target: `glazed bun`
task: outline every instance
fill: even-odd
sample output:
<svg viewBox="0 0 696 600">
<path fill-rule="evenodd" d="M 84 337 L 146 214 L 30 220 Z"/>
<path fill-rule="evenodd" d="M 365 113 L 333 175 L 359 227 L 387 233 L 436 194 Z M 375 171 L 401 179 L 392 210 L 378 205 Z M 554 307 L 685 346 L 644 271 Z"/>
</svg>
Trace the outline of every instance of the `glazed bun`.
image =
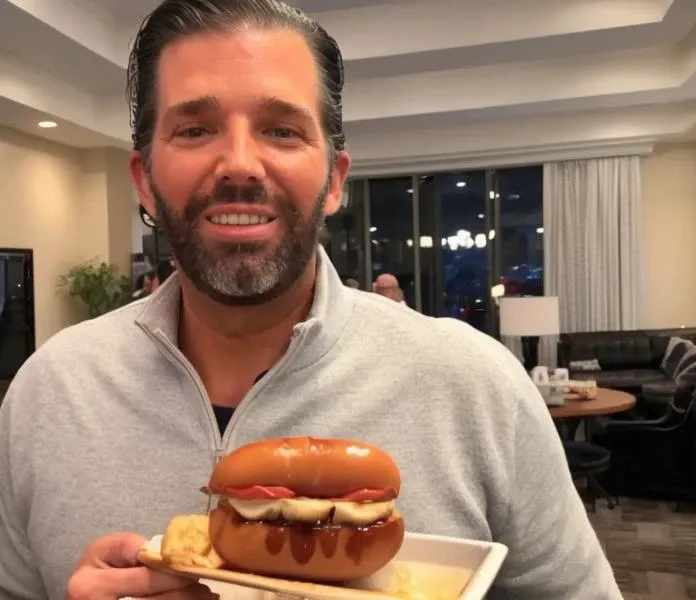
<svg viewBox="0 0 696 600">
<path fill-rule="evenodd" d="M 292 490 L 296 496 L 319 498 L 337 498 L 359 489 L 383 489 L 398 497 L 401 483 L 399 470 L 390 456 L 376 446 L 353 440 L 337 439 L 318 439 L 306 437 L 263 440 L 241 447 L 218 462 L 210 479 L 209 488 L 214 493 L 224 493 L 225 488 L 249 488 L 255 486 L 280 486 Z"/>
<path fill-rule="evenodd" d="M 377 447 L 354 440 L 303 438 L 265 440 L 244 446 L 221 460 L 214 470 L 209 483 L 209 492 L 219 496 L 218 506 L 210 515 L 210 538 L 212 546 L 230 568 L 269 576 L 314 581 L 347 581 L 370 576 L 386 565 L 399 552 L 404 536 L 404 522 L 394 505 L 401 486 L 399 469 L 389 455 Z"/>
<path fill-rule="evenodd" d="M 404 534 L 404 521 L 396 510 L 386 521 L 367 527 L 336 526 L 332 527 L 308 527 L 298 523 L 279 524 L 256 522 L 246 522 L 232 509 L 222 503 L 210 515 L 210 537 L 212 546 L 229 567 L 257 574 L 281 578 L 319 582 L 339 582 L 365 578 L 377 572 L 392 560 L 402 545 Z"/>
</svg>

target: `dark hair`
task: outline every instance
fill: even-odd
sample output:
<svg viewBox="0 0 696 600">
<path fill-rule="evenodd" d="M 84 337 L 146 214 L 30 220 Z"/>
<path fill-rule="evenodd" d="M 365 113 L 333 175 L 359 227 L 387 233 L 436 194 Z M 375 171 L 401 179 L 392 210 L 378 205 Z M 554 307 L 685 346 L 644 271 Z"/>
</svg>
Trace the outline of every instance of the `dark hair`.
<svg viewBox="0 0 696 600">
<path fill-rule="evenodd" d="M 143 289 L 146 277 L 152 278 L 153 277 L 155 273 L 152 271 L 148 271 L 144 273 L 142 273 L 138 276 L 136 280 L 135 289 L 138 290 Z"/>
<path fill-rule="evenodd" d="M 175 270 L 170 261 L 166 260 L 160 262 L 157 266 L 156 271 L 156 275 L 158 279 L 160 284 L 164 283 L 164 282 Z"/>
<path fill-rule="evenodd" d="M 155 125 L 157 73 L 160 56 L 166 46 L 184 37 L 194 34 L 244 26 L 293 29 L 304 35 L 314 55 L 322 86 L 322 124 L 331 149 L 337 153 L 345 148 L 342 111 L 342 94 L 344 79 L 343 59 L 337 43 L 315 20 L 280 0 L 164 0 L 143 22 L 137 34 L 130 54 L 127 75 L 127 93 L 130 107 L 133 148 L 144 153 L 144 161 L 148 160 Z"/>
</svg>

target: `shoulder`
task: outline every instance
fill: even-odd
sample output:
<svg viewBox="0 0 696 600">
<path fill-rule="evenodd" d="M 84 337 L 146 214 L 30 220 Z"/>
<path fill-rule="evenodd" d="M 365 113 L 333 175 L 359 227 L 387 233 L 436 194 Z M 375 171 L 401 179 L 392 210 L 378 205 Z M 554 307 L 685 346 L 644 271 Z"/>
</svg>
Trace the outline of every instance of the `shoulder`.
<svg viewBox="0 0 696 600">
<path fill-rule="evenodd" d="M 49 385 L 61 378 L 76 377 L 80 373 L 89 373 L 94 365 L 104 365 L 117 362 L 118 357 L 126 356 L 142 347 L 144 333 L 135 322 L 142 309 L 144 301 L 134 302 L 100 317 L 81 322 L 63 329 L 54 335 L 38 348 L 25 362 L 13 380 L 9 392 L 31 389 L 36 385 Z"/>
<path fill-rule="evenodd" d="M 99 317 L 81 322 L 65 328 L 57 333 L 41 346 L 29 360 L 40 361 L 58 357 L 65 357 L 66 352 L 75 352 L 81 355 L 86 353 L 93 355 L 95 350 L 131 342 L 141 329 L 137 326 L 136 321 L 147 299 L 141 299 Z"/>
<path fill-rule="evenodd" d="M 461 372 L 463 365 L 468 371 L 485 372 L 499 375 L 503 372 L 511 373 L 514 378 L 522 377 L 529 379 L 521 366 L 520 362 L 506 347 L 493 337 L 474 328 L 467 323 L 453 318 L 437 318 L 424 315 L 406 306 L 369 292 L 351 291 L 355 297 L 353 316 L 351 320 L 351 337 L 358 333 L 363 340 L 372 340 L 385 352 L 394 351 L 409 359 L 417 357 L 421 364 L 438 364 L 443 368 Z"/>
<path fill-rule="evenodd" d="M 356 297 L 353 314 L 346 337 L 349 348 L 342 348 L 347 354 L 351 354 L 374 373 L 381 372 L 385 380 L 407 382 L 411 389 L 426 387 L 431 395 L 435 395 L 461 418 L 475 413 L 501 433 L 521 417 L 543 422 L 548 419 L 548 411 L 537 389 L 518 358 L 498 340 L 459 320 L 426 316 L 395 302 L 364 293 Z M 501 427 L 500 421 L 505 421 L 505 427 Z"/>
</svg>

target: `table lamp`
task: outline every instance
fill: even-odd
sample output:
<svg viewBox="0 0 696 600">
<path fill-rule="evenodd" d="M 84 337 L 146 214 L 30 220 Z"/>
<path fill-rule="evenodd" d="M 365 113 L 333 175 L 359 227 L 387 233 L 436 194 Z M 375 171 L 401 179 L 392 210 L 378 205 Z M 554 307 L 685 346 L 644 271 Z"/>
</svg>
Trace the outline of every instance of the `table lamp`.
<svg viewBox="0 0 696 600">
<path fill-rule="evenodd" d="M 505 336 L 520 336 L 522 341 L 523 361 L 526 370 L 531 371 L 538 363 L 538 348 L 540 336 L 556 335 L 560 333 L 560 323 L 558 298 L 549 296 L 524 296 L 520 297 L 500 297 L 500 335 Z"/>
</svg>

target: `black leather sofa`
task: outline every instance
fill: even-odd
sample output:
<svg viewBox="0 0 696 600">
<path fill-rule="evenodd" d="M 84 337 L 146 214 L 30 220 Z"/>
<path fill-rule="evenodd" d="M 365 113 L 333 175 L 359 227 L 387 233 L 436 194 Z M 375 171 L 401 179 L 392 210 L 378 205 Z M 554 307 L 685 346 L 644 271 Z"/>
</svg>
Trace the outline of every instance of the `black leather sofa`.
<svg viewBox="0 0 696 600">
<path fill-rule="evenodd" d="M 561 334 L 557 350 L 558 366 L 569 368 L 571 379 L 595 379 L 600 387 L 620 390 L 635 394 L 641 401 L 654 402 L 670 402 L 677 390 L 677 384 L 660 369 L 670 337 L 678 337 L 690 340 L 696 343 L 696 327 L 655 330 L 584 332 Z M 571 362 L 596 360 L 602 370 L 596 371 L 574 371 L 571 367 Z"/>
<path fill-rule="evenodd" d="M 654 330 L 587 332 L 562 334 L 558 346 L 558 364 L 569 369 L 573 379 L 595 379 L 601 387 L 626 391 L 637 396 L 637 408 L 629 412 L 593 419 L 593 442 L 611 451 L 610 469 L 598 477 L 602 486 L 613 496 L 645 497 L 665 500 L 696 501 L 696 389 L 693 384 L 683 383 L 679 386 L 661 368 L 670 338 L 677 337 L 696 342 L 696 328 Z M 602 370 L 591 372 L 576 372 L 569 368 L 572 361 L 597 361 Z"/>
</svg>

